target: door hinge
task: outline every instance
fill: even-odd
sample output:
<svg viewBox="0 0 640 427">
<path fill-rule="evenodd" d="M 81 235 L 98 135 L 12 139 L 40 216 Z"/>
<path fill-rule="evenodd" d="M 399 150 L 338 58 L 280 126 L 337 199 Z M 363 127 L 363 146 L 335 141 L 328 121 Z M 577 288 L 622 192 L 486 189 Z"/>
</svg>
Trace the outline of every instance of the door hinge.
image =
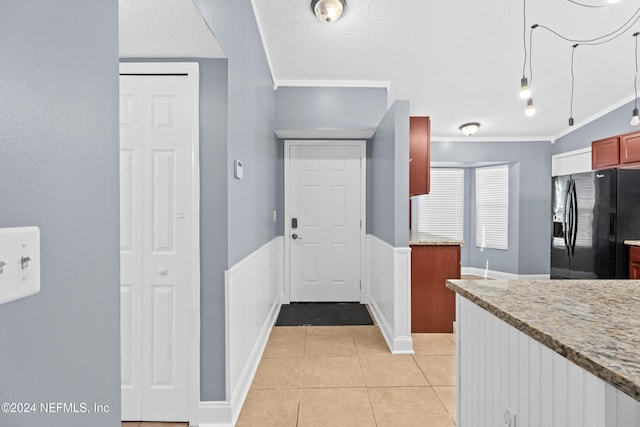
<svg viewBox="0 0 640 427">
<path fill-rule="evenodd" d="M 362 229 L 362 220 L 360 220 L 360 229 Z"/>
<path fill-rule="evenodd" d="M 362 288 L 362 282 L 360 279 L 359 283 L 360 287 L 360 291 Z"/>
</svg>

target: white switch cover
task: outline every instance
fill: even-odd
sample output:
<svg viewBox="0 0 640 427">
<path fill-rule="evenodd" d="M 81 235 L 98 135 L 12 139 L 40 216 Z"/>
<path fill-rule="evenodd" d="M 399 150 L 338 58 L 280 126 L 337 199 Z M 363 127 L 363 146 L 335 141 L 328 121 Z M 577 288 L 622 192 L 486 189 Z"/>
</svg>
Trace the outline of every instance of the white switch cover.
<svg viewBox="0 0 640 427">
<path fill-rule="evenodd" d="M 240 180 L 243 178 L 243 162 L 239 160 L 234 160 L 234 177 Z"/>
<path fill-rule="evenodd" d="M 17 227 L 13 228 L 0 228 L 0 304 L 22 298 L 39 292 L 40 288 L 40 235 L 38 227 Z"/>
</svg>

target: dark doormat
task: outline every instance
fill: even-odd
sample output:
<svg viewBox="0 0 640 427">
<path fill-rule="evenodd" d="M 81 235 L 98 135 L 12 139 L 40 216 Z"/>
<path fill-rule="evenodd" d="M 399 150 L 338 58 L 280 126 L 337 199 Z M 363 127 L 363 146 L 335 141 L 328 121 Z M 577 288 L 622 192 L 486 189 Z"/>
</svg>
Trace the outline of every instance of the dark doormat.
<svg viewBox="0 0 640 427">
<path fill-rule="evenodd" d="M 282 304 L 275 326 L 331 326 L 354 325 L 372 325 L 374 324 L 365 305 L 358 303 L 335 303 L 315 302 L 309 303 L 298 302 L 289 304 Z"/>
</svg>

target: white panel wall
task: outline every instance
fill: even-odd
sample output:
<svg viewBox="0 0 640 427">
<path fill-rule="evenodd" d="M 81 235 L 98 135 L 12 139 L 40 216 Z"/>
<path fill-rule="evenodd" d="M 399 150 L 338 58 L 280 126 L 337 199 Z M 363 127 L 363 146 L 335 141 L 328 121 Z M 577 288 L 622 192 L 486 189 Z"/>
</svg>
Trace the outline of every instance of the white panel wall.
<svg viewBox="0 0 640 427">
<path fill-rule="evenodd" d="M 396 248 L 372 235 L 367 235 L 366 246 L 366 284 L 369 295 L 367 299 L 378 324 L 390 349 L 394 354 L 413 353 L 411 333 L 411 269 L 410 248 Z"/>
<path fill-rule="evenodd" d="M 457 345 L 457 419 L 459 427 L 503 426 L 505 408 L 516 414 L 516 427 L 640 427 L 640 403 L 609 385 L 490 313 L 458 295 L 457 300 L 457 320 L 458 324 Z"/>
<path fill-rule="evenodd" d="M 270 332 L 279 311 L 282 286 L 284 282 L 284 241 L 282 237 L 278 237 L 229 269 L 226 274 L 226 302 L 227 398 L 231 404 L 233 420 L 235 422 L 254 376 Z"/>
<path fill-rule="evenodd" d="M 591 147 L 583 149 L 557 154 L 552 156 L 552 176 L 560 176 L 583 172 L 591 171 L 592 169 Z"/>
</svg>

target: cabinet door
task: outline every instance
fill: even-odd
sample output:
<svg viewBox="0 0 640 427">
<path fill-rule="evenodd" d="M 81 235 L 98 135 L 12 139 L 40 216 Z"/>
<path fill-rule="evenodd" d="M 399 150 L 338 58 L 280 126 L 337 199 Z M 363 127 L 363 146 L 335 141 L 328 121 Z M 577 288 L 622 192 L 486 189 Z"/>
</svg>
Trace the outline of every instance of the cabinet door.
<svg viewBox="0 0 640 427">
<path fill-rule="evenodd" d="M 629 279 L 640 279 L 640 247 L 634 246 L 629 246 Z"/>
<path fill-rule="evenodd" d="M 640 162 L 640 132 L 624 135 L 620 138 L 620 164 L 626 164 L 631 163 Z"/>
<path fill-rule="evenodd" d="M 609 168 L 619 165 L 620 161 L 620 138 L 616 136 L 592 142 L 592 169 L 597 170 Z"/>
<path fill-rule="evenodd" d="M 411 259 L 411 330 L 415 333 L 453 333 L 453 323 L 455 319 L 455 293 L 446 287 L 446 279 L 460 279 L 460 246 L 438 245 L 434 246 L 429 245 L 425 246 L 412 246 Z"/>
<path fill-rule="evenodd" d="M 429 194 L 430 161 L 430 121 L 429 117 L 410 117 L 410 187 L 409 191 L 410 195 Z"/>
</svg>

